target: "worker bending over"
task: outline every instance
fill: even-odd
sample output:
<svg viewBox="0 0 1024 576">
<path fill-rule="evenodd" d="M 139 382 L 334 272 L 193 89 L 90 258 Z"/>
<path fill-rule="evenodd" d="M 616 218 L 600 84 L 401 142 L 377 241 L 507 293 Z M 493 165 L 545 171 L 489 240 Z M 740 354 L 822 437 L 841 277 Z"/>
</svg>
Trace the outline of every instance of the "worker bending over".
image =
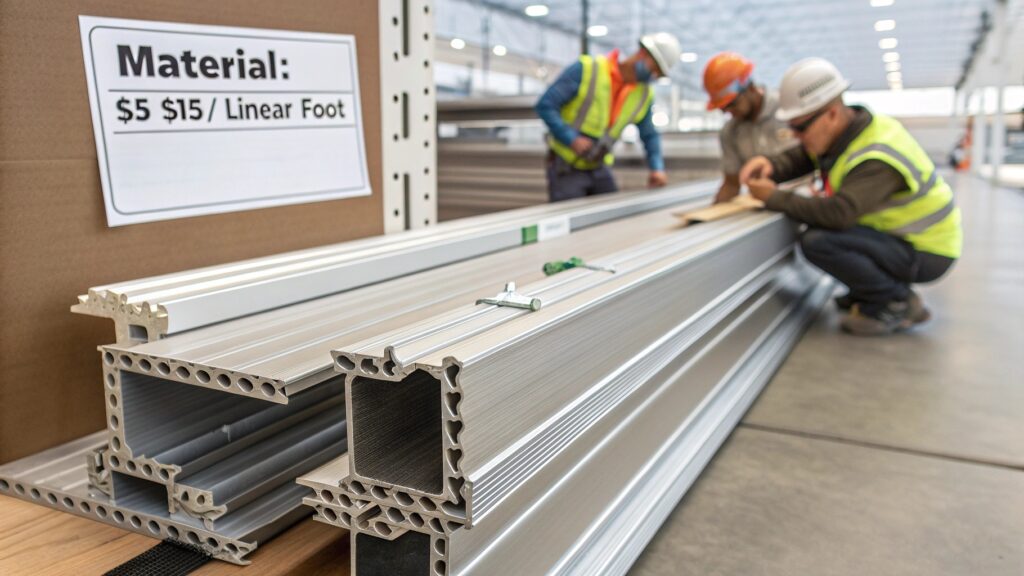
<svg viewBox="0 0 1024 576">
<path fill-rule="evenodd" d="M 891 334 L 927 320 L 931 315 L 910 284 L 934 281 L 944 275 L 960 255 L 962 242 L 961 215 L 954 202 L 953 193 L 923 149 L 898 121 L 858 106 L 845 106 L 841 96 L 850 84 L 831 63 L 818 57 L 797 62 L 785 73 L 780 89 L 780 107 L 775 116 L 788 123 L 802 146 L 775 155 L 754 157 L 741 168 L 740 180 L 769 209 L 783 212 L 808 226 L 799 243 L 807 259 L 849 287 L 848 296 L 836 299 L 841 308 L 850 308 L 841 325 L 844 330 L 859 335 Z M 802 176 L 819 169 L 825 190 L 823 197 L 805 197 L 777 190 L 776 183 Z"/>
<path fill-rule="evenodd" d="M 648 185 L 652 187 L 664 186 L 667 182 L 661 150 L 660 136 L 653 124 L 651 110 L 654 97 L 652 81 L 666 75 L 681 53 L 678 40 L 668 32 L 644 35 L 640 41 L 640 49 L 620 63 L 618 49 L 605 56 L 582 55 L 577 62 L 567 67 L 536 103 L 535 109 L 548 128 L 547 178 L 549 195 L 551 202 L 617 191 L 617 186 L 610 167 L 614 160 L 611 150 L 627 125 L 637 124 L 650 171 Z"/>
<path fill-rule="evenodd" d="M 754 82 L 751 76 L 755 65 L 738 53 L 724 52 L 713 56 L 704 69 L 703 86 L 709 97 L 707 110 L 721 110 L 731 117 L 720 132 L 722 159 L 723 181 L 714 199 L 715 203 L 725 202 L 735 197 L 740 191 L 739 171 L 745 162 L 757 155 L 772 155 L 798 145 L 787 125 L 775 117 L 778 106 L 778 93 Z"/>
</svg>

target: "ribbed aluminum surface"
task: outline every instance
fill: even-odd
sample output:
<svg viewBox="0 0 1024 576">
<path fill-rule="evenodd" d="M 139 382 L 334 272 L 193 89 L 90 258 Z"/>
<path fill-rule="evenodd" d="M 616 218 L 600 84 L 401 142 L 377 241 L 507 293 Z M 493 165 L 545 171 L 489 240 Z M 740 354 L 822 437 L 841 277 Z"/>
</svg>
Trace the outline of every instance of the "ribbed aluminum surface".
<svg viewBox="0 0 1024 576">
<path fill-rule="evenodd" d="M 432 229 L 422 229 L 217 266 L 91 288 L 71 311 L 114 319 L 118 343 L 131 344 L 285 306 L 516 246 L 523 242 L 524 229 L 562 218 L 567 229 L 573 230 L 678 203 L 709 194 L 709 183 L 671 188 L 656 192 L 618 194 L 521 209 L 442 224 Z"/>
<path fill-rule="evenodd" d="M 537 312 L 489 306 L 459 309 L 426 322 L 336 351 L 337 369 L 349 377 L 346 385 L 352 482 L 406 490 L 414 496 L 436 497 L 439 508 L 449 503 L 453 521 L 464 518 L 472 527 L 545 461 L 585 429 L 581 421 L 564 420 L 588 396 L 625 369 L 628 362 L 679 321 L 697 315 L 715 299 L 792 254 L 794 235 L 792 225 L 778 215 L 754 214 L 685 230 L 670 242 L 651 242 L 658 249 L 648 250 L 642 245 L 629 253 L 597 262 L 618 264 L 619 274 L 577 269 L 522 288 L 525 295 L 543 298 L 545 306 Z M 432 386 L 434 397 L 444 398 L 444 407 L 432 418 L 413 408 L 428 401 Z"/>
<path fill-rule="evenodd" d="M 471 528 L 461 527 L 445 532 L 411 526 L 385 505 L 377 515 L 352 524 L 353 572 L 359 576 L 425 573 L 447 575 L 515 573 L 532 574 L 624 574 L 628 568 L 758 394 L 832 291 L 832 282 L 800 262 L 787 259 L 747 275 L 736 287 L 691 318 L 676 318 L 676 327 L 635 358 L 644 370 L 616 375 L 596 396 L 611 400 L 612 410 L 601 413 L 575 408 L 595 415 L 596 421 L 526 482 L 517 493 L 499 502 L 486 519 Z M 416 571 L 399 571 L 389 557 L 399 552 L 417 559 Z M 344 471 L 338 467 L 318 477 L 323 482 L 340 481 Z"/>
</svg>

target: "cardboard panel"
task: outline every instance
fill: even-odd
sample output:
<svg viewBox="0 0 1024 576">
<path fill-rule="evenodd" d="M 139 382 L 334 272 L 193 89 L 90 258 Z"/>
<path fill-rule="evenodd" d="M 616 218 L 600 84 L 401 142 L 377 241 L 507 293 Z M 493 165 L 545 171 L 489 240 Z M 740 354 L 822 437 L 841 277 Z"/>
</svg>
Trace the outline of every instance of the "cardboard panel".
<svg viewBox="0 0 1024 576">
<path fill-rule="evenodd" d="M 0 338 L 0 462 L 10 461 L 104 427 L 98 345 L 114 340 L 110 321 L 71 314 L 68 307 L 90 286 L 337 242 L 382 232 L 380 110 L 377 4 L 347 0 L 295 0 L 286 4 L 267 0 L 225 0 L 213 3 L 192 0 L 102 1 L 97 0 L 36 2 L 28 0 L 6 0 L 0 4 Z M 179 22 L 355 34 L 357 43 L 368 164 L 374 194 L 368 197 L 174 220 L 109 229 L 106 225 L 95 154 L 77 20 L 79 14 Z"/>
</svg>

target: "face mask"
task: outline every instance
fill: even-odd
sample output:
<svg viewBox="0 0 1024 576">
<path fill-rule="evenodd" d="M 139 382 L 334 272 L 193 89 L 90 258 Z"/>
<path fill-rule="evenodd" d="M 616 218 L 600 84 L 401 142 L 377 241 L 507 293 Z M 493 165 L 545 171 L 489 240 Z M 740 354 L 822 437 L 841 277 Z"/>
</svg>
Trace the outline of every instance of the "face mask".
<svg viewBox="0 0 1024 576">
<path fill-rule="evenodd" d="M 647 66 L 645 61 L 641 59 L 636 61 L 634 67 L 635 75 L 638 82 L 648 82 L 652 77 L 652 72 Z"/>
</svg>

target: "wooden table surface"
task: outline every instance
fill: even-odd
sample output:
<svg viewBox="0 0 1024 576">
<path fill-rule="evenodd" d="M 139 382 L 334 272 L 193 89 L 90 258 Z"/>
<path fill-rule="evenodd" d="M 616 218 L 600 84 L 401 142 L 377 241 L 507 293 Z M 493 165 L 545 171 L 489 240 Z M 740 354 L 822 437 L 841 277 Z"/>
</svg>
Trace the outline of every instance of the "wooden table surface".
<svg viewBox="0 0 1024 576">
<path fill-rule="evenodd" d="M 157 545 L 158 540 L 126 531 L 118 528 L 9 497 L 0 496 L 0 575 L 9 576 L 63 575 L 84 576 L 104 573 Z M 290 574 L 320 576 L 349 576 L 349 532 L 308 519 L 294 526 L 248 556 L 252 564 L 242 567 L 219 561 L 212 561 L 193 573 L 197 576 L 230 575 L 252 575 L 269 576 Z"/>
</svg>

